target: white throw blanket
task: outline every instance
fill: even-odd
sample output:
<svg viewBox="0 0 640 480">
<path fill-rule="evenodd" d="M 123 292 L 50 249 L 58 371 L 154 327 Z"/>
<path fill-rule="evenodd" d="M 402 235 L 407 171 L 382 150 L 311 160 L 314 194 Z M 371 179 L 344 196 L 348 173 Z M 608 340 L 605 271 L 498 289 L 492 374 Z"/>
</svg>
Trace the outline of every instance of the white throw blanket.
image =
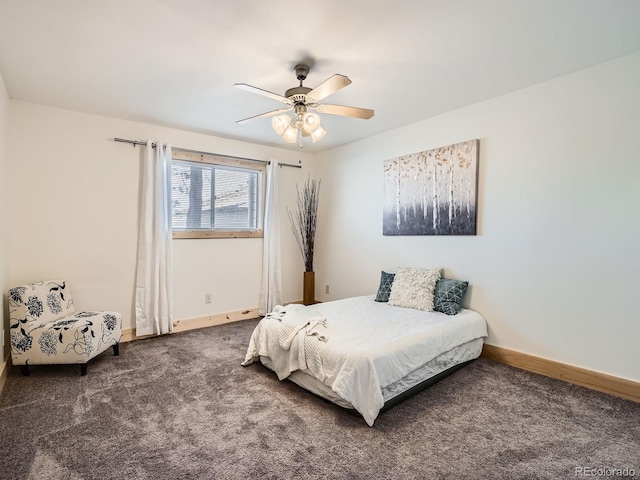
<svg viewBox="0 0 640 480">
<path fill-rule="evenodd" d="M 277 372 L 281 378 L 285 378 L 295 370 L 308 370 L 319 380 L 324 381 L 326 374 L 321 360 L 319 342 L 327 342 L 328 336 L 326 317 L 303 305 L 291 304 L 285 307 L 278 305 L 265 318 L 277 319 L 281 323 L 278 335 L 278 345 L 284 350 L 288 351 L 288 364 L 286 370 Z M 253 362 L 249 354 L 242 365 L 246 366 Z"/>
</svg>

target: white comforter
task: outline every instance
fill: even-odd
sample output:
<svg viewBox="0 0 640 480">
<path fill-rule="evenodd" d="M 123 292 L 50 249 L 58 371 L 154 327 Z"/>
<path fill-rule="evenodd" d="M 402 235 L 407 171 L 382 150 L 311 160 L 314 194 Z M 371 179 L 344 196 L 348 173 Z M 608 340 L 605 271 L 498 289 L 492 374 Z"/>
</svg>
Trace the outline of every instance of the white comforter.
<svg viewBox="0 0 640 480">
<path fill-rule="evenodd" d="M 323 383 L 360 412 L 368 425 L 372 426 L 384 402 L 381 389 L 393 383 L 437 356 L 471 340 L 487 336 L 486 322 L 478 312 L 463 309 L 458 315 L 450 316 L 436 312 L 428 312 L 392 306 L 374 301 L 374 296 L 364 296 L 313 305 L 307 308 L 326 317 L 326 324 L 328 341 L 319 343 L 325 377 Z M 278 341 L 281 322 L 276 318 L 265 317 L 256 327 L 251 337 L 244 364 L 248 364 L 262 356 L 270 357 L 273 369 L 281 380 L 287 377 L 290 371 L 289 352 L 281 348 Z"/>
</svg>

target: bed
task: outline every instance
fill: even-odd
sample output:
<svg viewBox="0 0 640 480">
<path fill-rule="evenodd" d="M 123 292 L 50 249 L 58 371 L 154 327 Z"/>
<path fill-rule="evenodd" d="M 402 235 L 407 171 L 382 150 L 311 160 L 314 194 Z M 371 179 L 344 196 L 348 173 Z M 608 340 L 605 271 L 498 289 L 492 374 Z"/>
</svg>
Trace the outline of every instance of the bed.
<svg viewBox="0 0 640 480">
<path fill-rule="evenodd" d="M 480 355 L 487 332 L 486 322 L 480 314 L 472 310 L 462 309 L 455 315 L 401 307 L 377 301 L 374 295 L 350 298 L 307 306 L 290 305 L 264 317 L 252 332 L 243 366 L 258 361 L 275 372 L 280 380 L 288 379 L 317 395 L 344 407 L 357 410 L 369 426 L 373 426 L 379 412 L 472 361 Z M 286 322 L 289 326 L 306 324 L 285 348 L 282 343 Z"/>
</svg>

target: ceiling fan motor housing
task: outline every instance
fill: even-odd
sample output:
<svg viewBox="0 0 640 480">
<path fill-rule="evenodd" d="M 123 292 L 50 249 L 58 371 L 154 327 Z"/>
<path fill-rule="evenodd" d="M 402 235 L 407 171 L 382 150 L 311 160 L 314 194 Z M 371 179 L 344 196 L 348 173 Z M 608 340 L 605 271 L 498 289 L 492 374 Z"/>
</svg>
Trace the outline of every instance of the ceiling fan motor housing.
<svg viewBox="0 0 640 480">
<path fill-rule="evenodd" d="M 291 88 L 286 91 L 284 96 L 288 98 L 294 102 L 295 105 L 300 103 L 305 104 L 306 102 L 306 96 L 312 89 L 308 87 L 299 86 Z"/>
<path fill-rule="evenodd" d="M 306 95 L 313 89 L 302 86 L 302 82 L 306 79 L 310 69 L 307 65 L 303 64 L 298 64 L 294 69 L 297 78 L 300 82 L 299 86 L 291 88 L 286 91 L 284 96 L 294 102 L 294 105 L 307 105 L 307 100 Z"/>
</svg>

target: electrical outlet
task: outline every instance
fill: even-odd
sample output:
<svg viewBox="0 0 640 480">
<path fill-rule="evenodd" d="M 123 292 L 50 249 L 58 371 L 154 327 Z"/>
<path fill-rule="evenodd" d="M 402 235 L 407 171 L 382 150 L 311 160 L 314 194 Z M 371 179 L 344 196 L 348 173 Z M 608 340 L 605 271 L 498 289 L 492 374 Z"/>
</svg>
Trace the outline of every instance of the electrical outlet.
<svg viewBox="0 0 640 480">
<path fill-rule="evenodd" d="M 328 284 L 326 285 L 325 286 L 325 293 L 328 294 L 330 293 L 330 288 Z"/>
<path fill-rule="evenodd" d="M 206 304 L 210 304 L 212 301 L 212 297 L 211 293 L 207 293 L 206 295 L 205 293 L 205 302 Z"/>
</svg>

